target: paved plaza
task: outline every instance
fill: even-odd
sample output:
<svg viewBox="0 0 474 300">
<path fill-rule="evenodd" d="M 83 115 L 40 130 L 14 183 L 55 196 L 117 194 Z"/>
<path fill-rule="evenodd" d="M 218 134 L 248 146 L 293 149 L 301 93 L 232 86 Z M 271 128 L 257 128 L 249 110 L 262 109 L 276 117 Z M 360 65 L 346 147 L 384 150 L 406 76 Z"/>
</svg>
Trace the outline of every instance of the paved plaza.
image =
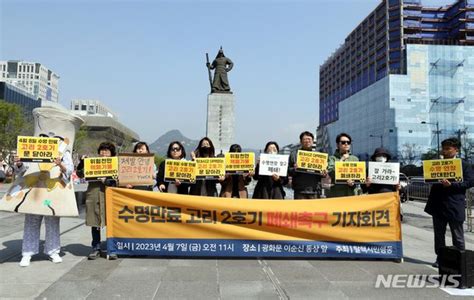
<svg viewBox="0 0 474 300">
<path fill-rule="evenodd" d="M 23 215 L 0 212 L 0 298 L 49 299 L 108 299 L 112 298 L 167 299 L 336 299 L 356 298 L 373 299 L 427 298 L 436 299 L 454 296 L 439 288 L 375 288 L 377 274 L 437 274 L 437 270 L 430 266 L 434 260 L 431 218 L 423 212 L 424 202 L 411 202 L 404 204 L 405 218 L 403 225 L 404 262 L 371 260 L 295 259 L 246 259 L 210 258 L 206 259 L 142 257 L 120 257 L 115 261 L 109 261 L 104 258 L 89 262 L 86 257 L 89 251 L 90 231 L 84 224 L 83 214 L 78 218 L 61 218 L 61 231 L 63 264 L 52 264 L 44 254 L 34 257 L 30 266 L 26 268 L 19 267 L 23 222 Z M 474 233 L 466 233 L 467 249 L 474 249 Z M 473 295 L 472 290 L 462 291 Z"/>
</svg>

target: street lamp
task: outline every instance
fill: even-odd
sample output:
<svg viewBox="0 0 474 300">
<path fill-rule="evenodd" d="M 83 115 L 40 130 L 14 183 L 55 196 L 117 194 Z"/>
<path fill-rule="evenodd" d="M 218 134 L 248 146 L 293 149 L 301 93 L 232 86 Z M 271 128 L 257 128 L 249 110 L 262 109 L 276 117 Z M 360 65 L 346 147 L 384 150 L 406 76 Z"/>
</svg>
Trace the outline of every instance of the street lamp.
<svg viewBox="0 0 474 300">
<path fill-rule="evenodd" d="M 424 121 L 422 121 L 421 124 L 436 125 L 437 144 L 437 149 L 438 159 L 440 155 L 440 148 L 439 135 L 440 133 L 439 128 L 439 124 L 438 120 L 436 123 L 431 123 Z"/>
<path fill-rule="evenodd" d="M 380 139 L 382 149 L 383 147 L 383 135 L 376 135 L 370 134 L 369 137 L 381 138 Z"/>
</svg>

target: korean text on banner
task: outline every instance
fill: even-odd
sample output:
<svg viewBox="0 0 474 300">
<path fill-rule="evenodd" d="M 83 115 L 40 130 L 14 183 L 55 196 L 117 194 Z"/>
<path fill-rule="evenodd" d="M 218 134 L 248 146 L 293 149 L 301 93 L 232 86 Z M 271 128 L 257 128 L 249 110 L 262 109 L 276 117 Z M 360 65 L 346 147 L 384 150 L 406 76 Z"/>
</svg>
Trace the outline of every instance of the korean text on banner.
<svg viewBox="0 0 474 300">
<path fill-rule="evenodd" d="M 181 160 L 166 159 L 165 164 L 165 174 L 164 179 L 168 182 L 174 182 L 175 180 L 179 180 L 183 182 L 191 183 L 195 182 L 196 174 L 196 162 L 193 161 Z"/>
<path fill-rule="evenodd" d="M 297 155 L 297 166 L 296 171 L 300 172 L 311 173 L 321 174 L 325 170 L 327 169 L 328 163 L 328 153 L 323 153 L 310 151 L 298 150 Z"/>
<path fill-rule="evenodd" d="M 225 158 L 196 158 L 196 179 L 217 179 L 220 177 L 225 176 Z"/>
<path fill-rule="evenodd" d="M 84 158 L 84 174 L 86 179 L 110 178 L 114 179 L 118 179 L 118 157 L 97 157 L 93 158 Z"/>
<path fill-rule="evenodd" d="M 125 186 L 129 184 L 138 186 L 143 185 L 145 186 L 154 184 L 153 174 L 154 172 L 154 154 L 125 153 L 120 153 L 118 156 L 118 163 L 119 169 L 118 176 L 119 186 Z"/>
<path fill-rule="evenodd" d="M 225 154 L 226 169 L 226 173 L 231 174 L 240 174 L 252 172 L 254 171 L 255 163 L 255 154 L 252 152 L 247 152 L 237 153 L 229 152 Z"/>
<path fill-rule="evenodd" d="M 335 179 L 336 183 L 346 183 L 349 179 L 357 183 L 361 183 L 365 182 L 366 178 L 366 169 L 365 162 L 348 162 L 336 161 L 335 166 Z"/>
<path fill-rule="evenodd" d="M 374 162 L 370 161 L 368 165 L 368 176 L 370 177 L 373 184 L 380 184 L 395 185 L 399 183 L 400 163 L 392 163 L 384 162 L 386 163 L 378 162 Z"/>
<path fill-rule="evenodd" d="M 455 159 L 449 159 L 427 160 L 423 161 L 423 174 L 425 182 L 438 182 L 439 180 L 446 179 L 453 182 L 463 182 L 463 176 L 461 159 L 457 158 Z"/>
<path fill-rule="evenodd" d="M 288 168 L 289 155 L 272 154 L 260 153 L 259 170 L 259 175 L 270 176 L 276 174 L 281 177 L 286 177 Z"/>
<path fill-rule="evenodd" d="M 290 201 L 247 199 L 236 201 L 231 199 L 149 192 L 145 191 L 115 188 L 106 188 L 107 212 L 107 248 L 110 253 L 130 255 L 181 256 L 206 256 L 211 257 L 222 256 L 245 257 L 349 257 L 399 259 L 402 257 L 402 248 L 400 218 L 400 206 L 398 193 L 387 193 L 329 199 Z"/>
<path fill-rule="evenodd" d="M 59 139 L 57 138 L 38 137 L 26 136 L 17 136 L 17 154 L 21 161 L 26 162 L 52 162 L 55 158 L 59 157 Z"/>
</svg>

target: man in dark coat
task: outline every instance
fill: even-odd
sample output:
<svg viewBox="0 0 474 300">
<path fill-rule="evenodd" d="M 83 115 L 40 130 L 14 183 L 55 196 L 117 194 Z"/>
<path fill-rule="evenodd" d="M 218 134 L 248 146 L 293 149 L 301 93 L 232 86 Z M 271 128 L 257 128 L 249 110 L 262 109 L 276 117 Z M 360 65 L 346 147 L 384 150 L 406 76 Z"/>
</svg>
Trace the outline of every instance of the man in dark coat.
<svg viewBox="0 0 474 300">
<path fill-rule="evenodd" d="M 463 160 L 462 164 L 463 178 L 463 182 L 451 182 L 445 179 L 442 180 L 438 183 L 432 185 L 425 210 L 425 212 L 431 215 L 433 219 L 433 224 L 435 239 L 435 252 L 438 256 L 440 248 L 445 247 L 445 234 L 448 223 L 451 230 L 453 245 L 463 251 L 465 247 L 463 225 L 465 218 L 465 198 L 466 190 L 474 186 L 474 174 L 471 166 Z M 455 159 L 461 146 L 459 139 L 454 138 L 448 138 L 441 143 L 442 147 L 442 154 L 445 159 Z M 438 258 L 433 265 L 433 267 L 438 267 Z"/>
<path fill-rule="evenodd" d="M 294 191 L 294 199 L 316 199 L 320 196 L 321 190 L 321 178 L 326 176 L 326 170 L 324 170 L 322 174 L 312 174 L 308 173 L 300 172 L 296 170 L 297 155 L 298 150 L 313 151 L 312 148 L 314 140 L 314 136 L 311 132 L 305 131 L 300 134 L 300 141 L 301 147 L 298 149 L 296 149 L 290 153 L 289 161 L 288 174 L 292 179 L 292 187 Z"/>
</svg>

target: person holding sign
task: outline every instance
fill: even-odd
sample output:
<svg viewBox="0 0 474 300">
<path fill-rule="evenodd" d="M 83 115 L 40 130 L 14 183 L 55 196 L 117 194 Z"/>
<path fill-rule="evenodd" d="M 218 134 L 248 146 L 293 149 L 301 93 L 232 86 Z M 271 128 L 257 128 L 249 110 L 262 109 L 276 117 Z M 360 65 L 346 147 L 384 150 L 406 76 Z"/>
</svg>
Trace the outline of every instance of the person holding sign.
<svg viewBox="0 0 474 300">
<path fill-rule="evenodd" d="M 157 176 L 157 185 L 160 192 L 174 193 L 181 194 L 188 194 L 189 185 L 185 183 L 180 182 L 180 180 L 176 179 L 175 182 L 168 182 L 164 180 L 165 176 L 165 160 L 160 163 L 160 164 Z M 185 160 L 186 154 L 185 149 L 182 144 L 178 141 L 174 141 L 169 144 L 167 154 L 167 158 L 177 160 Z"/>
<path fill-rule="evenodd" d="M 24 230 L 23 234 L 22 251 L 22 258 L 19 264 L 22 267 L 26 267 L 30 265 L 31 256 L 37 254 L 39 251 L 40 229 L 43 217 L 45 221 L 45 242 L 44 253 L 48 255 L 53 263 L 61 263 L 63 259 L 59 256 L 60 250 L 60 218 L 56 216 L 46 216 L 34 214 L 25 214 Z M 54 159 L 53 166 L 59 168 L 61 179 L 64 182 L 69 182 L 74 168 L 71 154 L 69 150 L 58 153 L 62 156 Z M 28 168 L 24 163 L 20 162 L 18 157 L 15 157 L 15 167 L 16 176 L 23 176 Z M 48 200 L 44 200 L 44 205 L 48 205 L 52 209 Z M 65 143 L 61 137 L 56 137 L 60 139 L 60 144 Z"/>
<path fill-rule="evenodd" d="M 369 175 L 366 180 L 365 185 L 362 185 L 362 190 L 368 194 L 372 194 L 388 192 L 393 192 L 398 191 L 400 187 L 399 184 L 394 185 L 386 184 L 372 184 L 372 179 Z M 387 163 L 391 158 L 391 154 L 386 149 L 382 148 L 376 148 L 371 158 L 372 161 L 382 163 Z"/>
<path fill-rule="evenodd" d="M 150 152 L 148 144 L 145 142 L 137 142 L 134 147 L 133 152 L 133 153 L 144 154 L 149 154 Z M 127 183 L 126 187 L 128 188 L 142 190 L 153 191 L 153 185 L 142 185 L 144 186 L 137 185 L 135 186 Z M 157 169 L 155 164 L 154 166 L 153 179 L 157 178 L 156 177 Z"/>
<path fill-rule="evenodd" d="M 432 185 L 425 209 L 425 212 L 432 216 L 434 233 L 434 246 L 436 255 L 439 255 L 440 248 L 445 247 L 445 236 L 447 225 L 449 224 L 452 236 L 453 245 L 460 250 L 464 250 L 465 246 L 463 226 L 465 219 L 465 198 L 466 190 L 474 186 L 474 174 L 470 165 L 464 161 L 462 161 L 463 182 L 451 182 L 446 179 L 439 180 L 439 182 Z M 443 159 L 455 159 L 458 154 L 461 144 L 457 138 L 447 138 L 441 142 Z M 438 267 L 438 258 L 433 265 L 433 267 Z"/>
<path fill-rule="evenodd" d="M 287 177 L 280 177 L 278 174 L 274 173 L 270 176 L 259 175 L 259 163 L 256 164 L 255 174 L 253 178 L 258 181 L 255 187 L 252 199 L 284 199 L 285 193 L 283 187 L 285 185 L 289 182 Z M 269 141 L 265 147 L 264 152 L 268 154 L 278 154 L 279 150 L 279 147 L 277 143 L 273 141 Z"/>
<path fill-rule="evenodd" d="M 297 170 L 297 158 L 298 150 L 313 151 L 312 147 L 314 142 L 314 136 L 310 131 L 305 131 L 300 134 L 300 141 L 301 147 L 291 152 L 289 160 L 289 164 L 288 173 L 291 178 L 291 184 L 294 191 L 294 199 L 314 199 L 318 198 L 321 191 L 321 179 L 326 176 L 326 169 L 321 174 L 311 173 L 302 172 Z"/>
<path fill-rule="evenodd" d="M 218 180 L 210 179 L 204 180 L 196 180 L 195 184 L 191 185 L 189 193 L 191 195 L 205 196 L 216 197 L 217 195 L 217 190 L 216 185 Z M 197 158 L 208 158 L 215 157 L 215 150 L 214 146 L 212 142 L 208 137 L 203 137 L 200 141 L 195 151 L 191 152 L 191 156 L 194 161 Z M 219 181 L 223 181 L 225 177 L 220 177 Z"/>
<path fill-rule="evenodd" d="M 243 175 L 239 174 L 226 174 L 224 181 L 221 181 L 221 188 L 220 197 L 231 198 L 248 198 L 248 192 L 246 186 L 250 183 L 253 173 L 251 172 Z M 230 146 L 229 152 L 234 153 L 238 153 L 242 152 L 241 146 L 237 144 L 234 144 Z"/>
<path fill-rule="evenodd" d="M 97 180 L 92 180 L 88 182 L 88 188 L 86 194 L 86 225 L 91 227 L 92 242 L 91 243 L 92 249 L 88 257 L 89 260 L 94 260 L 101 255 L 101 228 L 106 226 L 105 187 L 108 186 L 116 186 L 116 180 L 112 179 L 105 179 L 104 178 Z M 98 155 L 101 157 L 111 157 L 116 156 L 116 148 L 114 144 L 107 142 L 102 142 L 98 148 Z M 84 160 L 85 156 L 83 156 L 77 168 L 77 173 L 80 178 L 84 178 Z M 110 260 L 117 259 L 117 255 L 109 255 Z"/>
<path fill-rule="evenodd" d="M 357 157 L 351 154 L 350 149 L 352 140 L 349 134 L 345 133 L 340 133 L 336 138 L 336 150 L 333 156 L 330 156 L 328 160 L 328 172 L 330 176 L 333 183 L 335 183 L 335 162 L 338 161 L 348 162 L 353 161 L 360 161 Z M 351 196 L 355 195 L 355 185 L 354 181 L 349 179 L 346 184 L 333 184 L 330 191 L 330 197 L 336 197 Z"/>
</svg>

